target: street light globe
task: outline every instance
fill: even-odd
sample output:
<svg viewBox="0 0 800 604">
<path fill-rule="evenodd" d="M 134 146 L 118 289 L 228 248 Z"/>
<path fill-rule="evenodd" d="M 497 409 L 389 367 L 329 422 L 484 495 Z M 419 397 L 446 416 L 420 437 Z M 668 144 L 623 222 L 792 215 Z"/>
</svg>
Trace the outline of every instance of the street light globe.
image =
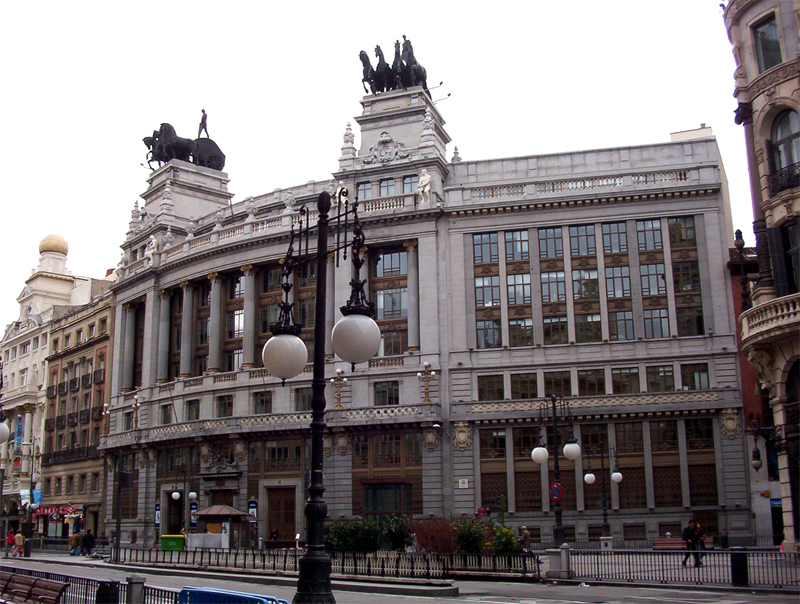
<svg viewBox="0 0 800 604">
<path fill-rule="evenodd" d="M 189 492 L 188 496 L 191 501 L 195 501 L 197 498 L 197 493 L 195 492 Z"/>
<path fill-rule="evenodd" d="M 270 374 L 283 380 L 294 377 L 302 372 L 308 362 L 308 350 L 304 342 L 297 335 L 285 334 L 279 334 L 269 338 L 262 351 L 262 359 L 264 366 Z"/>
<path fill-rule="evenodd" d="M 590 485 L 594 484 L 596 480 L 596 477 L 591 471 L 584 476 L 584 480 L 586 484 Z"/>
<path fill-rule="evenodd" d="M 575 460 L 579 458 L 581 454 L 580 446 L 576 443 L 567 443 L 564 447 L 563 451 L 566 458 L 570 460 Z"/>
<path fill-rule="evenodd" d="M 0 443 L 4 443 L 8 441 L 10 434 L 10 430 L 8 426 L 4 421 L 0 425 Z"/>
<path fill-rule="evenodd" d="M 38 503 L 34 503 L 30 505 L 31 510 L 37 510 L 40 506 L 40 504 Z"/>
<path fill-rule="evenodd" d="M 623 479 L 623 475 L 618 471 L 614 471 L 611 475 L 611 480 L 616 483 L 620 483 Z"/>
<path fill-rule="evenodd" d="M 763 465 L 763 461 L 759 458 L 757 459 L 753 459 L 751 462 L 751 467 L 756 470 L 759 470 Z"/>
<path fill-rule="evenodd" d="M 532 460 L 537 463 L 542 464 L 546 462 L 549 456 L 548 450 L 544 447 L 537 447 L 533 449 L 531 454 Z"/>
<path fill-rule="evenodd" d="M 375 321 L 369 316 L 358 314 L 349 314 L 340 319 L 333 328 L 331 336 L 331 342 L 333 350 L 341 359 L 354 365 L 368 361 L 376 355 L 380 347 L 381 341 L 380 329 Z"/>
<path fill-rule="evenodd" d="M 180 493 L 176 491 L 177 492 L 173 492 L 171 496 L 174 501 L 178 501 L 180 498 Z"/>
</svg>

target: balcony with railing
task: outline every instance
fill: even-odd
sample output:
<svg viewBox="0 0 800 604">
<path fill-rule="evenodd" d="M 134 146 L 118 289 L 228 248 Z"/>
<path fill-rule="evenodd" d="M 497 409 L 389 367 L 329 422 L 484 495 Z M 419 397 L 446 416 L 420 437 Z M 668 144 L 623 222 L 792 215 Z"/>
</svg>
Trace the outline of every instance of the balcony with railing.
<svg viewBox="0 0 800 604">
<path fill-rule="evenodd" d="M 58 395 L 62 396 L 68 394 L 68 384 L 65 380 L 64 382 L 60 382 L 57 387 L 57 391 Z"/>
<path fill-rule="evenodd" d="M 742 347 L 746 353 L 759 343 L 775 342 L 784 338 L 796 338 L 800 325 L 800 294 L 792 294 L 757 305 L 741 314 L 740 319 L 742 330 Z"/>
<path fill-rule="evenodd" d="M 88 374 L 81 376 L 81 387 L 84 389 L 91 389 L 92 385 L 92 378 L 91 374 Z"/>
<path fill-rule="evenodd" d="M 786 190 L 800 186 L 800 163 L 794 163 L 772 174 L 768 178 L 769 189 L 771 196 L 775 196 Z"/>
<path fill-rule="evenodd" d="M 55 418 L 48 418 L 46 419 L 45 420 L 45 431 L 48 432 L 52 432 L 55 428 Z"/>
<path fill-rule="evenodd" d="M 91 420 L 93 421 L 97 421 L 102 419 L 102 414 L 103 410 L 102 406 L 96 406 L 91 408 Z"/>
<path fill-rule="evenodd" d="M 42 458 L 42 462 L 44 466 L 62 463 L 92 459 L 100 457 L 97 445 L 82 447 L 76 447 L 60 451 L 45 453 Z"/>
<path fill-rule="evenodd" d="M 50 399 L 56 398 L 57 394 L 57 387 L 56 385 L 52 385 L 47 387 L 46 394 L 47 398 Z"/>
<path fill-rule="evenodd" d="M 81 409 L 79 412 L 79 422 L 82 424 L 88 423 L 90 422 L 91 410 L 87 408 L 85 409 Z"/>
<path fill-rule="evenodd" d="M 102 384 L 104 381 L 105 370 L 102 368 L 94 371 L 93 376 L 93 380 L 94 384 Z"/>
<path fill-rule="evenodd" d="M 70 426 L 76 426 L 78 423 L 78 412 L 72 412 L 67 415 L 67 424 Z"/>
<path fill-rule="evenodd" d="M 67 422 L 67 416 L 65 415 L 60 415 L 55 418 L 56 420 L 56 428 L 61 429 L 66 428 Z"/>
<path fill-rule="evenodd" d="M 69 389 L 72 393 L 80 389 L 80 378 L 76 377 L 75 378 L 71 378 L 69 381 Z"/>
</svg>

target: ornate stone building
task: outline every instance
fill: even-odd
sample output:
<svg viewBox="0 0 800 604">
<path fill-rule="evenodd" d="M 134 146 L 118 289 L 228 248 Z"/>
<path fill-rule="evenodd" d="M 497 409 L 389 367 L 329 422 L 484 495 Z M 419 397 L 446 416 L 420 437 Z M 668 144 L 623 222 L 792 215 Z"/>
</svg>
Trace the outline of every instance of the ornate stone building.
<svg viewBox="0 0 800 604">
<path fill-rule="evenodd" d="M 758 267 L 758 277 L 752 284 L 752 307 L 741 315 L 742 349 L 756 369 L 761 388 L 768 394 L 769 406 L 763 413 L 748 418 L 750 428 L 769 428 L 758 435 L 767 437 L 768 449 L 776 452 L 780 493 L 773 496 L 781 509 L 786 548 L 795 548 L 800 534 L 800 464 L 798 432 L 800 420 L 800 234 L 800 66 L 799 47 L 800 1 L 730 0 L 725 8 L 725 22 L 736 62 L 734 95 L 739 103 L 735 120 L 744 127 L 750 177 Z"/>
<path fill-rule="evenodd" d="M 304 532 L 302 511 L 309 455 L 310 370 L 282 385 L 262 368 L 259 351 L 269 337 L 281 297 L 281 262 L 304 205 L 314 221 L 316 196 L 342 181 L 359 201 L 367 243 L 368 289 L 384 339 L 378 356 L 353 371 L 326 347 L 328 377 L 341 368 L 349 381 L 327 387 L 326 494 L 330 519 L 401 512 L 420 518 L 473 517 L 478 507 L 505 508 L 507 522 L 548 540 L 555 522 L 548 491 L 553 469 L 532 463 L 531 449 L 554 436 L 540 418 L 539 401 L 553 394 L 569 399 L 574 420 L 566 433 L 582 444 L 583 457 L 561 464 L 564 522 L 569 539 L 597 538 L 601 529 L 601 481 L 585 486 L 584 472 L 599 472 L 602 449 L 607 470 L 618 466 L 624 480 L 607 486 L 612 535 L 631 540 L 678 532 L 692 514 L 716 533 L 752 534 L 738 375 L 735 322 L 724 251 L 732 245 L 730 210 L 719 150 L 709 129 L 678 134 L 670 143 L 549 155 L 470 161 L 444 157 L 449 140 L 441 114 L 419 87 L 364 97 L 359 148 L 349 124 L 334 177 L 254 197 L 229 207 L 228 175 L 175 160 L 151 173 L 141 207 L 134 208 L 118 282 L 109 434 L 101 439 L 101 448 L 134 475 L 134 486 L 121 488 L 122 541 L 147 546 L 191 523 L 189 492 L 197 492 L 199 508 L 224 503 L 258 515 L 255 533 L 233 535 L 238 544 L 276 529 L 282 538 Z M 350 292 L 350 265 L 328 261 L 327 335 Z M 313 326 L 316 273 L 308 267 L 294 275 L 293 301 L 299 322 Z M 109 472 L 107 500 L 112 501 L 115 477 Z M 311 328 L 300 335 L 311 345 Z"/>
</svg>

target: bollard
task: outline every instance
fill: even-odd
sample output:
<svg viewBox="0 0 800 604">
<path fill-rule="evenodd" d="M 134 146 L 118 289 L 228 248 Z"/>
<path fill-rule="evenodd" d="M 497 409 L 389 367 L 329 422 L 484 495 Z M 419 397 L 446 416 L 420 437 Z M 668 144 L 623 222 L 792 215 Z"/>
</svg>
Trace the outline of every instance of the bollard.
<svg viewBox="0 0 800 604">
<path fill-rule="evenodd" d="M 99 584 L 96 595 L 95 604 L 120 604 L 119 597 L 119 582 L 107 579 L 98 581 Z"/>
<path fill-rule="evenodd" d="M 742 547 L 730 547 L 731 582 L 734 587 L 748 587 L 749 583 L 748 562 L 747 557 L 746 548 Z"/>
<path fill-rule="evenodd" d="M 127 599 L 126 604 L 138 604 L 145 601 L 144 592 L 145 578 L 137 575 L 133 575 L 126 578 L 128 587 L 127 592 Z"/>
</svg>

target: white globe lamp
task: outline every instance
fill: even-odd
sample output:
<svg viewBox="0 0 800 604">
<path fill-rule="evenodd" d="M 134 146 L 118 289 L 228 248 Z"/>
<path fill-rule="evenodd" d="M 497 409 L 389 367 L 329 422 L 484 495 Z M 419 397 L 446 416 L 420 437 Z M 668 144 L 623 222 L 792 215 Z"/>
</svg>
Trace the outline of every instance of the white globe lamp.
<svg viewBox="0 0 800 604">
<path fill-rule="evenodd" d="M 376 355 L 381 343 L 381 336 L 380 329 L 375 321 L 371 317 L 361 314 L 354 313 L 345 316 L 337 322 L 332 331 L 331 340 L 332 347 L 337 356 L 353 365 L 366 362 Z"/>
<path fill-rule="evenodd" d="M 575 460 L 579 458 L 581 453 L 580 446 L 576 443 L 567 443 L 564 447 L 563 451 L 566 458 L 570 460 Z"/>
<path fill-rule="evenodd" d="M 190 500 L 191 501 L 195 501 L 197 498 L 197 493 L 195 492 L 190 492 L 188 496 Z"/>
<path fill-rule="evenodd" d="M 590 485 L 594 484 L 596 480 L 596 477 L 591 471 L 584 476 L 584 480 L 586 484 Z"/>
<path fill-rule="evenodd" d="M 10 430 L 8 426 L 4 421 L 0 425 L 0 443 L 4 443 L 8 441 L 10 434 Z"/>
<path fill-rule="evenodd" d="M 178 501 L 180 498 L 180 493 L 176 491 L 177 492 L 173 492 L 171 496 L 174 501 Z"/>
<path fill-rule="evenodd" d="M 543 464 L 548 460 L 549 454 L 545 447 L 537 447 L 532 450 L 531 456 L 533 461 L 539 464 Z"/>
<path fill-rule="evenodd" d="M 299 375 L 303 370 L 308 362 L 308 350 L 305 344 L 298 336 L 289 334 L 279 334 L 269 338 L 262 351 L 262 359 L 264 366 L 270 374 L 282 380 L 288 379 Z"/>
<path fill-rule="evenodd" d="M 617 484 L 621 482 L 623 478 L 623 475 L 618 471 L 613 471 L 611 475 L 611 479 L 614 483 L 618 483 Z"/>
</svg>

